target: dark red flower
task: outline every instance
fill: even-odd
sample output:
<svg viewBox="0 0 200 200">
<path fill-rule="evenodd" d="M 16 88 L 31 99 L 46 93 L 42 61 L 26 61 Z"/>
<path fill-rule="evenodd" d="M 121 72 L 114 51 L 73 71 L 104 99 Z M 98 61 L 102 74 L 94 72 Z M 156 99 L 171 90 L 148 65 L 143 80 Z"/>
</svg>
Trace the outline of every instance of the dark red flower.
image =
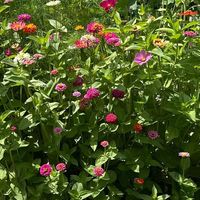
<svg viewBox="0 0 200 200">
<path fill-rule="evenodd" d="M 117 123 L 118 119 L 118 118 L 114 113 L 110 113 L 106 115 L 105 120 L 107 123 L 113 124 Z"/>
<path fill-rule="evenodd" d="M 73 86 L 82 86 L 83 84 L 83 78 L 81 76 L 77 76 L 73 83 Z"/>
<path fill-rule="evenodd" d="M 123 90 L 117 89 L 113 89 L 112 92 L 112 96 L 116 98 L 120 98 L 118 99 L 124 98 L 125 92 Z"/>
</svg>

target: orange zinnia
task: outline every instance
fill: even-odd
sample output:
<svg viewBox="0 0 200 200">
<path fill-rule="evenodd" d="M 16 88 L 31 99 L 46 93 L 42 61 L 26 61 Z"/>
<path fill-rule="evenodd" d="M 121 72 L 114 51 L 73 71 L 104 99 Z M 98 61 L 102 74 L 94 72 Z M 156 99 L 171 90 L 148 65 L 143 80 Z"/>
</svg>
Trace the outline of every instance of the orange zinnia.
<svg viewBox="0 0 200 200">
<path fill-rule="evenodd" d="M 77 25 L 75 28 L 76 31 L 81 30 L 83 30 L 85 28 L 81 25 Z"/>
<path fill-rule="evenodd" d="M 186 10 L 186 11 L 179 13 L 179 15 L 184 16 L 193 16 L 198 14 L 198 11 Z"/>
<path fill-rule="evenodd" d="M 28 24 L 23 28 L 23 32 L 28 33 L 32 33 L 36 32 L 37 28 L 37 26 L 31 23 L 32 24 Z"/>
</svg>

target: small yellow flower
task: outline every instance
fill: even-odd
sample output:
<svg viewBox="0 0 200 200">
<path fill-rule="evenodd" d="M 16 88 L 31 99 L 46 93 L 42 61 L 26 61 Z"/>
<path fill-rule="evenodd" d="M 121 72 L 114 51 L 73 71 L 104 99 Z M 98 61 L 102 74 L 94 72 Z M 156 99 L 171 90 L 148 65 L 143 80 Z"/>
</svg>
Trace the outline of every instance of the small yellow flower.
<svg viewBox="0 0 200 200">
<path fill-rule="evenodd" d="M 153 40 L 153 45 L 161 48 L 165 47 L 167 43 L 168 42 L 162 39 L 158 38 Z"/>
<path fill-rule="evenodd" d="M 81 25 L 77 25 L 75 28 L 76 31 L 81 30 L 83 30 L 85 28 Z"/>
</svg>

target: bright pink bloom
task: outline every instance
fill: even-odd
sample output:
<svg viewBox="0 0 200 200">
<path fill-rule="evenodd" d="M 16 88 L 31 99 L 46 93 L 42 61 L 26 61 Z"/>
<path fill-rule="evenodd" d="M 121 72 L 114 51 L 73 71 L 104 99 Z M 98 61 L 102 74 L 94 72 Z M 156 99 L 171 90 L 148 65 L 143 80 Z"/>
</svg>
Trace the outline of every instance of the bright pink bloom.
<svg viewBox="0 0 200 200">
<path fill-rule="evenodd" d="M 54 70 L 51 70 L 50 74 L 53 75 L 57 75 L 58 74 L 58 70 L 56 69 L 52 69 Z"/>
<path fill-rule="evenodd" d="M 40 175 L 45 176 L 50 176 L 51 172 L 52 172 L 52 168 L 50 164 L 48 163 L 46 164 L 44 164 L 41 166 L 39 172 L 40 170 Z"/>
<path fill-rule="evenodd" d="M 151 130 L 152 131 L 148 131 L 148 137 L 153 140 L 158 138 L 159 137 L 159 133 L 157 131 Z"/>
<path fill-rule="evenodd" d="M 182 34 L 185 36 L 190 37 L 194 37 L 198 35 L 198 33 L 194 31 L 186 31 Z"/>
<path fill-rule="evenodd" d="M 21 21 L 27 21 L 31 20 L 31 15 L 25 13 L 23 14 L 18 15 L 18 20 Z"/>
<path fill-rule="evenodd" d="M 134 60 L 134 62 L 140 65 L 142 65 L 146 63 L 152 58 L 152 54 L 148 52 L 147 52 L 144 50 L 143 50 L 138 53 L 136 53 Z"/>
<path fill-rule="evenodd" d="M 125 92 L 123 90 L 117 89 L 113 89 L 112 92 L 112 96 L 116 98 L 120 99 L 124 98 Z"/>
<path fill-rule="evenodd" d="M 24 29 L 24 27 L 27 25 L 22 21 L 18 21 L 14 22 L 10 24 L 10 28 L 14 31 L 18 31 Z"/>
<path fill-rule="evenodd" d="M 114 33 L 110 32 L 112 33 L 107 33 L 104 35 L 104 39 L 105 39 L 107 44 L 109 45 L 116 46 L 120 46 L 121 45 L 121 41 L 119 37 Z"/>
<path fill-rule="evenodd" d="M 62 83 L 60 83 L 56 85 L 55 90 L 56 90 L 60 92 L 61 92 L 65 91 L 68 87 L 67 88 L 66 84 Z"/>
<path fill-rule="evenodd" d="M 73 86 L 82 86 L 83 84 L 83 78 L 81 76 L 77 76 L 73 83 Z"/>
<path fill-rule="evenodd" d="M 116 33 L 110 32 L 104 34 L 104 39 L 107 40 L 111 38 L 113 38 L 118 37 Z"/>
<path fill-rule="evenodd" d="M 11 49 L 9 48 L 5 50 L 5 55 L 8 56 L 12 55 Z"/>
<path fill-rule="evenodd" d="M 98 33 L 96 34 L 101 33 L 102 33 L 104 26 L 101 24 L 97 22 L 92 22 L 88 24 L 87 27 L 87 32 L 90 33 Z"/>
<path fill-rule="evenodd" d="M 10 129 L 12 132 L 16 132 L 17 128 L 15 125 L 12 125 L 10 128 Z"/>
<path fill-rule="evenodd" d="M 94 88 L 89 88 L 84 96 L 85 99 L 91 100 L 97 98 L 99 95 L 100 97 L 100 91 L 98 89 Z"/>
<path fill-rule="evenodd" d="M 114 8 L 117 2 L 117 0 L 103 0 L 100 4 L 101 7 L 107 12 L 112 8 Z"/>
<path fill-rule="evenodd" d="M 53 130 L 55 134 L 60 134 L 62 132 L 62 128 L 60 127 L 55 127 Z"/>
<path fill-rule="evenodd" d="M 107 141 L 102 141 L 101 140 L 100 145 L 105 148 L 109 145 L 109 142 Z"/>
<path fill-rule="evenodd" d="M 118 118 L 114 113 L 110 113 L 106 115 L 105 120 L 106 122 L 112 124 L 116 124 L 118 120 Z"/>
<path fill-rule="evenodd" d="M 22 64 L 27 65 L 31 65 L 35 63 L 35 60 L 33 59 L 25 58 L 24 60 L 23 58 Z"/>
<path fill-rule="evenodd" d="M 103 168 L 101 167 L 95 167 L 93 170 L 94 175 L 99 177 L 102 176 L 103 176 L 104 172 L 105 172 Z"/>
<path fill-rule="evenodd" d="M 58 163 L 56 166 L 56 170 L 62 172 L 62 171 L 66 171 L 67 167 L 68 166 L 64 163 Z"/>
</svg>

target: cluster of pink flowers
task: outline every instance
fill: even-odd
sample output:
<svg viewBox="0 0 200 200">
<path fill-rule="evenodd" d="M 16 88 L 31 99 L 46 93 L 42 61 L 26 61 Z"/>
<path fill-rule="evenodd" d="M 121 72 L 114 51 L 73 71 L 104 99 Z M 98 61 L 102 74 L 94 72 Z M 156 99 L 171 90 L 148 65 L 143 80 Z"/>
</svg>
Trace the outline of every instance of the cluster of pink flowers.
<svg viewBox="0 0 200 200">
<path fill-rule="evenodd" d="M 121 41 L 119 37 L 114 33 L 110 32 L 112 33 L 106 33 L 104 36 L 104 38 L 107 44 L 109 45 L 116 46 L 120 46 L 121 45 Z"/>
<path fill-rule="evenodd" d="M 50 174 L 51 174 L 53 170 L 52 166 L 48 163 L 45 164 L 41 165 L 43 166 L 40 166 L 39 172 L 41 176 L 50 176 Z M 64 163 L 58 163 L 56 166 L 56 170 L 60 172 L 65 172 L 67 168 L 67 165 Z"/>
<path fill-rule="evenodd" d="M 189 37 L 195 37 L 199 34 L 197 32 L 193 31 L 185 31 L 183 34 L 184 36 Z"/>
<path fill-rule="evenodd" d="M 75 41 L 75 47 L 81 49 L 92 47 L 97 46 L 95 45 L 99 44 L 100 40 L 92 35 L 85 35 L 81 37 L 81 39 Z"/>
</svg>

